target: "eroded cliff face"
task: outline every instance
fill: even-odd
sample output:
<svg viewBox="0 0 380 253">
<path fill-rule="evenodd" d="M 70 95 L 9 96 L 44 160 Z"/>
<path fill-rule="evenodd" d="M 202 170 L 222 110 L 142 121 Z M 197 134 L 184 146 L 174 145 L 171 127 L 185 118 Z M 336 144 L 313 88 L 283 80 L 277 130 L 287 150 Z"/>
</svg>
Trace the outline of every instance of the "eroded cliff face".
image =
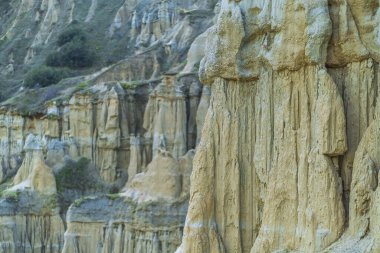
<svg viewBox="0 0 380 253">
<path fill-rule="evenodd" d="M 22 162 L 15 170 L 3 168 L 2 180 L 6 181 L 16 169 L 17 173 L 10 184 L 4 183 L 7 188 L 2 194 L 5 199 L 14 198 L 14 213 L 1 215 L 3 219 L 16 219 L 21 211 L 19 204 L 27 205 L 29 201 L 20 198 L 20 194 L 42 194 L 41 201 L 50 203 L 54 197 L 54 208 L 44 207 L 62 227 L 57 233 L 61 236 L 54 247 L 46 252 L 76 252 L 117 252 L 124 249 L 129 252 L 174 252 L 180 243 L 187 208 L 193 157 L 197 130 L 195 120 L 202 121 L 201 115 L 197 115 L 201 94 L 201 86 L 196 76 L 186 74 L 186 80 L 178 80 L 173 76 L 167 76 L 151 91 L 144 85 L 137 89 L 125 90 L 117 83 L 95 85 L 74 94 L 66 104 L 48 103 L 47 114 L 39 117 L 22 117 L 5 111 L 3 117 L 10 118 L 10 123 L 20 119 L 20 127 L 9 124 L 1 137 L 3 144 L 17 143 L 18 156 Z M 92 200 L 83 196 L 90 195 L 92 190 L 72 187 L 67 190 L 63 189 L 62 177 L 68 177 L 64 169 L 73 165 L 69 162 L 76 159 L 79 163 L 85 157 L 94 168 L 94 173 L 99 175 L 99 183 L 95 182 L 93 196 L 101 196 L 94 198 L 90 207 L 80 204 Z M 22 234 L 15 233 L 12 238 L 5 238 L 10 228 L 7 224 L 3 232 L 8 252 L 18 252 L 14 245 L 40 251 L 42 246 L 34 241 L 27 245 Z M 66 216 L 59 200 L 77 198 L 82 196 L 82 200 L 77 200 L 69 210 Z M 33 216 L 42 222 L 52 218 L 42 211 L 29 212 L 25 209 L 25 217 Z M 31 224 L 22 222 L 16 227 L 23 231 L 39 225 L 31 219 Z M 121 190 L 125 186 L 121 193 L 104 196 L 109 189 Z M 4 163 L 11 163 L 14 158 L 6 153 L 3 158 Z M 116 209 L 104 210 L 105 199 Z M 92 175 L 83 175 L 75 180 L 91 180 Z M 63 224 L 68 224 L 63 246 Z M 102 209 L 104 214 L 98 214 L 92 207 Z M 35 230 L 36 235 L 53 232 Z M 106 233 L 102 228 L 109 225 L 110 230 Z M 158 212 L 156 217 L 150 217 L 151 212 Z M 120 228 L 114 229 L 116 222 Z M 39 202 L 30 204 L 39 206 Z M 78 170 L 86 170 L 83 166 Z M 195 92 L 193 86 L 198 87 Z"/>
<path fill-rule="evenodd" d="M 266 1 L 259 0 L 181 1 L 160 0 L 92 2 L 15 0 L 0 6 L 5 7 L 0 18 L 0 74 L 14 84 L 15 96 L 3 102 L 0 114 L 0 252 L 124 253 L 143 252 L 183 253 L 216 252 L 259 253 L 282 252 L 380 252 L 378 183 L 380 124 L 379 94 L 380 90 L 380 11 L 378 0 Z M 106 33 L 102 54 L 111 57 L 105 49 L 113 47 L 119 61 L 44 89 L 19 89 L 17 80 L 27 68 L 40 63 L 47 52 L 54 50 L 53 42 L 65 25 L 75 22 L 86 22 L 94 33 Z M 21 36 L 26 39 L 21 51 L 15 52 L 14 48 L 20 43 Z M 43 99 L 37 103 L 28 98 L 39 93 Z M 32 20 L 34 25 L 20 34 L 20 29 Z M 27 98 L 33 111 L 18 101 Z"/>
<path fill-rule="evenodd" d="M 221 1 L 217 23 L 207 31 L 206 53 L 201 63 L 200 76 L 202 81 L 211 85 L 213 94 L 202 132 L 202 136 L 194 161 L 194 169 L 191 179 L 190 201 L 182 245 L 176 252 L 278 252 L 282 251 L 321 252 L 333 244 L 331 252 L 345 252 L 356 243 L 355 252 L 377 252 L 375 221 L 377 179 L 376 156 L 378 149 L 376 142 L 378 123 L 374 121 L 379 91 L 379 36 L 377 32 L 379 25 L 378 1 L 326 1 L 312 2 L 285 1 L 266 3 L 259 1 L 226 1 Z"/>
<path fill-rule="evenodd" d="M 58 205 L 56 181 L 52 169 L 45 162 L 43 157 L 42 148 L 45 140 L 31 134 L 27 137 L 24 148 L 26 153 L 25 158 L 13 181 L 13 186 L 2 192 L 2 197 L 0 201 L 1 208 L 0 217 L 0 229 L 1 251 L 6 253 L 23 252 L 53 252 L 60 253 L 63 247 L 63 236 L 65 229 L 63 220 L 59 213 L 60 209 Z"/>
<path fill-rule="evenodd" d="M 0 37 L 0 83 L 17 82 L 13 90 L 1 94 L 14 94 L 1 103 L 0 122 L 1 163 L 0 172 L 0 251 L 5 253 L 32 252 L 68 253 L 119 252 L 174 252 L 180 245 L 187 211 L 193 158 L 198 137 L 211 96 L 200 82 L 197 73 L 200 61 L 204 54 L 201 39 L 191 47 L 194 40 L 212 24 L 215 1 L 99 1 L 11 1 L 1 14 Z M 16 80 L 25 74 L 25 70 L 39 65 L 49 52 L 56 50 L 55 42 L 60 33 L 72 24 L 81 24 L 92 31 L 89 38 L 96 39 L 98 53 L 110 56 L 116 52 L 118 62 L 79 71 L 80 76 L 64 79 L 59 83 L 45 88 L 37 87 L 24 87 Z M 24 36 L 23 47 L 15 53 L 20 37 Z M 105 43 L 99 40 L 100 33 Z M 18 3 L 22 8 L 15 10 Z"/>
</svg>

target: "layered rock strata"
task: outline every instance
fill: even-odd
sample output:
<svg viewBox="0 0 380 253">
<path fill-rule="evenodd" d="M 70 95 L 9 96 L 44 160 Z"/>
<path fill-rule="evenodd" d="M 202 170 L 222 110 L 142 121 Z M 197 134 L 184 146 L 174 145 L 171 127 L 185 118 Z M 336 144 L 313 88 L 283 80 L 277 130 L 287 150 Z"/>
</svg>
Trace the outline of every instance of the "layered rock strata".
<svg viewBox="0 0 380 253">
<path fill-rule="evenodd" d="M 58 253 L 62 252 L 64 241 L 65 226 L 63 221 L 59 214 L 59 210 L 57 207 L 57 201 L 55 196 L 50 198 L 32 191 L 23 191 L 16 194 L 10 194 L 0 200 L 1 205 L 0 218 L 0 238 L 1 252 L 8 253 L 31 252 L 45 252 Z"/>
<path fill-rule="evenodd" d="M 0 201 L 1 208 L 0 215 L 0 238 L 1 252 L 7 253 L 26 252 L 48 252 L 57 253 L 61 252 L 63 245 L 64 222 L 60 216 L 57 196 L 56 181 L 51 168 L 47 166 L 44 160 L 42 151 L 45 141 L 37 136 L 29 135 L 26 140 L 24 149 L 26 153 L 25 158 L 13 181 L 13 186 L 3 192 Z"/>
<path fill-rule="evenodd" d="M 169 151 L 177 158 L 180 156 L 184 155 L 187 150 L 187 145 L 186 124 L 187 120 L 185 94 L 179 89 L 180 87 L 175 84 L 175 76 L 166 76 L 163 81 L 151 94 L 144 117 L 144 124 L 143 126 L 147 131 L 144 138 L 150 139 L 152 143 L 153 156 L 157 154 L 158 149 L 161 148 Z"/>
<path fill-rule="evenodd" d="M 71 206 L 68 212 L 68 228 L 65 234 L 65 244 L 63 249 L 64 253 L 75 252 L 81 253 L 92 252 L 124 252 L 128 253 L 139 252 L 174 252 L 180 244 L 183 231 L 183 226 L 187 210 L 189 189 L 189 179 L 192 167 L 193 151 L 189 151 L 187 155 L 177 160 L 167 151 L 159 150 L 157 154 L 147 168 L 146 172 L 136 174 L 126 186 L 125 190 L 119 195 L 110 195 L 99 198 L 86 198 Z M 107 205 L 107 211 L 103 207 Z"/>
<path fill-rule="evenodd" d="M 187 206 L 194 150 L 187 152 L 188 138 L 195 142 L 196 135 L 187 133 L 188 120 L 195 121 L 197 108 L 201 95 L 200 90 L 191 96 L 188 82 L 177 82 L 172 75 L 169 82 L 165 80 L 153 90 L 148 103 L 142 101 L 136 102 L 129 90 L 122 89 L 119 84 L 103 84 L 75 93 L 67 104 L 49 103 L 46 115 L 38 118 L 20 117 L 21 123 L 18 128 L 8 125 L 7 133 L 18 130 L 21 148 L 18 155 L 22 161 L 13 180 L 13 184 L 3 192 L 3 204 L 8 205 L 6 201 L 13 201 L 13 197 L 17 198 L 9 209 L 18 214 L 3 214 L 2 219 L 19 219 L 17 215 L 22 214 L 16 226 L 13 221 L 4 227 L 4 237 L 2 241 L 10 252 L 18 252 L 18 247 L 45 252 L 94 252 L 93 239 L 99 242 L 95 249 L 107 252 L 117 252 L 114 246 L 115 235 L 120 241 L 118 245 L 129 252 L 143 251 L 172 252 L 180 245 Z M 75 202 L 66 216 L 62 214 L 57 202 L 55 177 L 62 177 L 62 167 L 73 166 L 67 161 L 87 157 L 98 171 L 101 178 L 107 184 L 122 185 L 129 179 L 122 197 L 111 195 L 105 197 L 115 210 L 104 210 L 107 214 L 101 219 L 86 207 L 80 208 L 81 199 Z M 42 199 L 32 204 L 37 206 L 30 212 L 24 211 L 20 205 L 26 205 L 27 201 L 20 203 L 19 196 L 38 196 Z M 24 231 L 29 230 L 37 236 L 47 233 L 55 238 L 46 237 L 41 244 L 34 242 L 28 244 L 24 239 Z M 160 137 L 168 141 L 158 147 L 153 148 L 154 141 L 147 137 L 149 129 L 161 129 Z M 143 115 L 139 114 L 147 104 L 145 115 L 152 115 L 153 119 L 145 130 L 139 123 L 143 122 Z M 67 222 L 68 227 L 65 245 L 63 247 L 63 222 Z M 105 201 L 95 200 L 91 207 L 97 206 L 103 210 Z M 1 137 L 4 143 L 13 142 L 11 133 Z M 101 232 L 106 225 L 110 224 L 106 242 Z M 178 118 L 179 125 L 171 130 L 169 122 L 174 122 Z M 73 190 L 65 191 L 58 194 L 74 195 L 79 195 Z M 154 209 L 141 212 L 141 216 L 133 218 L 136 213 L 146 209 L 147 205 Z M 160 213 L 159 217 L 149 218 L 151 211 Z M 119 233 L 114 230 L 114 219 L 120 226 Z M 173 155 L 173 147 L 181 147 L 181 151 Z M 200 88 L 199 82 L 195 76 L 190 79 Z M 17 225 L 17 230 L 10 238 L 7 233 L 14 230 Z M 135 112 L 129 111 L 131 107 L 138 108 Z M 137 91 L 139 96 L 143 96 L 142 91 Z M 34 230 L 35 226 L 45 230 Z M 10 118 L 19 117 L 8 114 Z M 152 109 L 149 105 L 159 106 Z M 150 89 L 143 88 L 147 93 Z M 91 240 L 85 239 L 92 235 Z M 129 129 L 134 129 L 133 135 Z M 49 227 L 42 227 L 42 223 Z M 196 126 L 191 130 L 196 131 Z M 62 189 L 62 178 L 60 185 Z"/>
<path fill-rule="evenodd" d="M 77 207 L 74 205 L 70 207 L 68 218 L 68 227 L 65 233 L 65 244 L 62 252 L 67 253 L 76 252 L 80 253 L 101 252 L 123 252 L 127 253 L 140 252 L 144 253 L 153 252 L 174 252 L 180 243 L 182 234 L 183 224 L 186 214 L 187 206 L 186 201 L 180 201 L 170 203 L 153 201 L 139 204 L 131 200 L 125 200 L 120 197 L 112 200 L 108 197 L 100 197 L 96 199 L 86 199 Z M 107 209 L 103 208 L 107 205 Z"/>
</svg>

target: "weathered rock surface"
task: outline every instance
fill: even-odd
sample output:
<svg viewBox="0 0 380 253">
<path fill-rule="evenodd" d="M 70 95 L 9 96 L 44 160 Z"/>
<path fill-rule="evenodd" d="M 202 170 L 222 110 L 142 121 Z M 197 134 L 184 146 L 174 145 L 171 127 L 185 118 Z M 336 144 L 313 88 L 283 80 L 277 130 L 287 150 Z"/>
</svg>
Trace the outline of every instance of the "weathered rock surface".
<svg viewBox="0 0 380 253">
<path fill-rule="evenodd" d="M 89 252 L 173 252 L 180 246 L 187 209 L 194 150 L 200 129 L 197 125 L 204 121 L 208 95 L 202 98 L 202 86 L 197 76 L 200 61 L 204 54 L 197 45 L 187 57 L 187 52 L 194 40 L 212 24 L 214 1 L 110 1 L 96 0 L 88 2 L 76 1 L 34 1 L 14 0 L 0 16 L 0 85 L 4 80 L 15 84 L 13 90 L 5 90 L 0 117 L 0 183 L 0 209 L 5 211 L 0 215 L 0 236 L 1 252 L 13 253 L 24 252 Z M 88 69 L 80 72 L 87 75 L 64 80 L 59 84 L 39 89 L 20 88 L 19 80 L 29 69 L 42 63 L 47 54 L 57 49 L 55 44 L 58 36 L 70 24 L 80 24 L 90 31 L 98 54 L 107 57 L 112 64 L 91 74 Z M 116 194 L 125 185 L 120 196 Z M 31 209 L 23 208 L 30 203 Z M 93 199 L 87 195 L 98 195 Z M 67 207 L 74 201 L 67 213 Z M 20 3 L 20 11 L 15 9 Z M 198 109 L 201 101 L 203 109 Z M 10 93 L 16 94 L 8 99 Z"/>
<path fill-rule="evenodd" d="M 177 161 L 169 152 L 160 150 L 148 166 L 147 171 L 134 176 L 121 194 L 104 196 L 99 198 L 85 198 L 74 203 L 69 209 L 67 218 L 68 226 L 65 236 L 65 244 L 62 252 L 68 253 L 75 252 L 81 253 L 89 252 L 169 252 L 174 252 L 181 242 L 184 222 L 187 210 L 189 190 L 189 182 L 194 152 L 190 151 Z"/>
<path fill-rule="evenodd" d="M 202 137 L 194 161 L 189 209 L 182 244 L 177 252 L 321 252 L 350 232 L 363 239 L 353 252 L 377 252 L 376 240 L 372 239 L 369 224 L 377 224 L 369 217 L 374 204 L 371 197 L 377 186 L 373 178 L 377 178 L 375 164 L 366 159 L 361 147 L 371 142 L 372 152 L 376 153 L 374 136 L 376 103 L 379 97 L 378 38 L 375 31 L 379 25 L 378 13 L 379 5 L 374 3 L 372 13 L 365 11 L 370 4 L 363 1 L 332 1 L 308 2 L 286 1 L 266 3 L 259 1 L 226 1 L 221 1 L 220 12 L 216 24 L 207 31 L 206 53 L 201 63 L 200 76 L 202 81 L 212 85 L 212 96 L 202 133 Z M 334 248 L 338 252 L 349 252 L 343 250 L 345 241 Z M 355 173 L 356 167 L 361 167 L 361 172 Z M 360 140 L 365 143 L 357 150 Z M 366 137 L 366 130 L 373 138 Z M 349 230 L 345 225 L 345 220 L 350 226 Z M 354 40 L 363 36 L 364 40 Z M 365 247 L 366 242 L 373 246 Z"/>
<path fill-rule="evenodd" d="M 4 93 L 17 95 L 4 102 L 0 115 L 0 191 L 0 252 L 129 253 L 137 252 L 218 253 L 338 252 L 380 253 L 379 223 L 380 109 L 380 9 L 378 0 L 269 1 L 255 0 L 191 0 L 130 0 L 55 1 L 14 0 L 0 5 L 0 83 L 11 83 L 15 86 Z M 18 89 L 22 84 L 18 81 L 31 66 L 40 64 L 47 53 L 56 50 L 54 42 L 62 29 L 71 22 L 85 22 L 94 37 L 106 33 L 98 52 L 111 62 L 109 66 L 99 65 L 92 74 L 64 80 L 58 85 L 44 89 Z M 71 205 L 66 215 L 64 205 L 55 202 L 62 194 L 62 178 L 72 164 L 80 165 L 84 156 L 91 165 L 75 168 L 86 173 L 93 167 L 101 182 L 84 177 L 95 185 L 90 189 L 99 196 L 89 197 L 85 189 L 64 189 L 66 200 L 81 197 Z M 18 101 L 39 93 L 43 98 L 33 113 Z"/>
<path fill-rule="evenodd" d="M 56 183 L 54 175 L 52 169 L 47 166 L 44 160 L 43 155 L 43 140 L 38 136 L 29 135 L 26 140 L 24 150 L 26 153 L 23 163 L 19 169 L 13 181 L 14 186 L 6 191 L 10 191 L 23 190 L 29 188 L 41 194 L 51 195 L 56 193 Z"/>
<path fill-rule="evenodd" d="M 187 203 L 186 199 L 170 202 L 159 202 L 155 201 L 140 203 L 120 197 L 113 199 L 109 197 L 100 197 L 96 199 L 86 199 L 77 206 L 74 205 L 70 207 L 67 219 L 68 223 L 68 227 L 65 233 L 65 244 L 62 252 L 67 253 L 76 252 L 80 253 L 101 252 L 123 252 L 127 253 L 140 252 L 144 253 L 153 252 L 174 252 L 180 243 L 181 239 L 184 221 L 187 209 Z M 103 208 L 107 205 L 107 209 Z"/>
<path fill-rule="evenodd" d="M 147 131 L 145 135 L 147 139 L 151 139 L 154 157 L 157 154 L 159 147 L 169 151 L 177 158 L 180 156 L 184 155 L 187 150 L 186 117 L 187 117 L 185 95 L 179 88 L 179 86 L 175 85 L 175 76 L 165 76 L 163 82 L 164 83 L 158 85 L 151 95 L 144 117 L 144 127 Z"/>
<path fill-rule="evenodd" d="M 1 252 L 7 253 L 32 252 L 46 252 L 59 253 L 62 251 L 64 240 L 64 230 L 65 232 L 64 222 L 59 214 L 59 210 L 57 200 L 55 195 L 48 197 L 35 191 L 27 190 L 14 193 L 5 194 L 5 198 L 0 199 L 1 210 L 0 208 L 0 238 Z"/>
</svg>

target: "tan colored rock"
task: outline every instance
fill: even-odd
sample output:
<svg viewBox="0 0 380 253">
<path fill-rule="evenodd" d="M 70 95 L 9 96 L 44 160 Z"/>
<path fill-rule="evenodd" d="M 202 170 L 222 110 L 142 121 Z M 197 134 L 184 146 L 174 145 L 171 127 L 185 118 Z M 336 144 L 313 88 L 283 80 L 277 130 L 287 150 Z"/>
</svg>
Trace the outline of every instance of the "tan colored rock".
<svg viewBox="0 0 380 253">
<path fill-rule="evenodd" d="M 187 116 L 188 114 L 187 121 L 187 151 L 196 147 L 196 143 L 198 131 L 198 123 L 197 121 L 198 111 L 202 94 L 202 87 L 199 81 L 197 76 L 191 75 L 181 77 L 182 86 L 188 88 L 188 92 L 185 92 L 188 94 L 187 98 Z"/>
<path fill-rule="evenodd" d="M 380 240 L 378 231 L 379 221 L 378 217 L 379 213 L 379 202 L 378 171 L 380 159 L 380 123 L 378 116 L 370 125 L 364 134 L 355 154 L 355 158 L 353 164 L 352 178 L 349 207 L 349 227 L 341 239 L 327 250 L 338 253 L 351 251 L 356 252 L 378 252 L 380 249 Z"/>
<path fill-rule="evenodd" d="M 333 28 L 332 37 L 330 41 L 328 49 L 327 64 L 331 65 L 340 66 L 356 61 L 361 61 L 368 57 L 369 52 L 362 42 L 358 30 L 357 24 L 353 16 L 351 8 L 347 0 L 335 0 L 333 1 L 329 1 L 330 5 L 329 10 Z"/>
<path fill-rule="evenodd" d="M 197 129 L 197 139 L 196 141 L 197 145 L 198 145 L 201 139 L 201 135 L 205 119 L 210 103 L 211 92 L 209 87 L 208 86 L 204 86 L 202 90 L 202 94 L 197 111 L 196 119 Z"/>
<path fill-rule="evenodd" d="M 182 69 L 182 73 L 191 73 L 199 71 L 196 65 L 199 64 L 202 59 L 205 55 L 205 50 L 204 46 L 206 42 L 207 38 L 207 33 L 205 32 L 196 38 L 193 43 L 192 43 L 188 53 L 187 59 L 187 63 L 183 70 Z"/>
<path fill-rule="evenodd" d="M 266 252 L 289 251 L 316 252 L 323 250 L 340 238 L 344 230 L 345 216 L 342 197 L 343 192 L 339 169 L 338 157 L 347 151 L 346 122 L 343 99 L 338 86 L 323 65 L 327 56 L 327 45 L 331 30 L 327 1 L 315 3 L 291 1 L 285 1 L 269 5 L 259 1 L 222 1 L 220 15 L 215 26 L 209 29 L 206 54 L 202 61 L 200 73 L 203 81 L 212 84 L 212 97 L 195 160 L 190 199 L 190 205 L 184 233 L 183 243 L 177 252 Z"/>
<path fill-rule="evenodd" d="M 146 131 L 145 137 L 152 140 L 153 150 L 153 157 L 157 154 L 158 149 L 163 149 L 168 151 L 173 154 L 174 157 L 177 158 L 185 154 L 187 149 L 186 110 L 186 106 L 185 95 L 176 84 L 175 77 L 169 75 L 164 77 L 163 83 L 157 86 L 150 96 L 150 97 L 144 116 L 144 124 L 143 126 Z"/>
<path fill-rule="evenodd" d="M 124 99 L 124 94 L 120 87 L 111 86 L 109 89 L 105 86 L 105 90 L 101 91 L 97 98 L 96 94 L 75 94 L 70 101 L 69 108 L 64 113 L 64 121 L 69 121 L 70 128 L 66 130 L 69 135 L 67 138 L 73 145 L 71 154 L 78 152 L 78 156 L 82 156 L 91 159 L 99 169 L 102 177 L 107 182 L 113 182 L 119 178 L 120 170 L 127 170 L 127 165 L 129 161 L 129 143 L 123 140 L 128 138 L 129 134 L 127 118 Z"/>
<path fill-rule="evenodd" d="M 21 153 L 24 145 L 23 141 L 24 135 L 23 131 L 25 120 L 23 117 L 5 113 L 6 114 L 0 114 L 0 154 L 1 158 L 0 181 L 4 180 L 18 169 L 22 162 Z"/>
<path fill-rule="evenodd" d="M 95 123 L 96 127 L 94 134 L 96 139 L 95 150 L 95 163 L 99 168 L 103 179 L 108 182 L 113 182 L 116 178 L 117 168 L 118 164 L 117 157 L 117 150 L 120 146 L 121 133 L 120 124 L 119 107 L 120 109 L 119 99 L 118 94 L 113 87 L 104 97 L 102 102 L 98 104 L 96 119 Z"/>
<path fill-rule="evenodd" d="M 363 0 L 347 0 L 350 7 L 357 26 L 362 41 L 365 46 L 370 54 L 370 57 L 379 62 L 380 60 L 380 49 L 379 51 L 380 43 L 380 26 L 379 28 L 380 19 L 379 2 L 375 0 L 371 0 L 367 1 Z"/>
<path fill-rule="evenodd" d="M 180 243 L 182 232 L 182 226 L 185 216 L 186 203 L 182 202 L 178 203 L 154 202 L 146 202 L 139 204 L 120 198 L 112 201 L 104 198 L 87 199 L 78 207 L 73 206 L 69 209 L 68 216 L 68 226 L 65 236 L 65 243 L 62 252 L 67 253 L 75 252 L 82 253 L 98 252 L 107 253 L 133 253 L 138 252 L 147 253 L 154 252 L 173 253 Z M 153 215 L 154 219 L 146 218 Z M 106 211 L 103 205 L 107 205 Z"/>
<path fill-rule="evenodd" d="M 374 240 L 374 244 L 371 251 L 376 252 L 380 250 L 380 243 L 377 232 L 378 228 L 378 211 L 379 207 L 378 190 L 378 170 L 380 162 L 380 122 L 378 117 L 369 127 L 364 135 L 355 155 L 352 177 L 350 205 L 350 225 L 349 230 L 350 234 L 360 237 L 371 236 Z"/>
<path fill-rule="evenodd" d="M 5 111 L 0 114 L 0 156 L 1 158 L 0 181 L 6 180 L 8 176 L 13 174 L 20 166 L 22 162 L 22 158 L 21 154 L 23 150 L 25 140 L 29 134 L 44 136 L 46 140 L 46 146 L 51 142 L 60 138 L 60 124 L 58 119 L 53 117 L 47 117 L 43 118 L 39 117 L 23 117 L 17 114 Z"/>
<path fill-rule="evenodd" d="M 344 195 L 346 210 L 349 210 L 348 206 L 351 182 L 351 177 L 355 152 L 365 132 L 374 118 L 375 114 L 376 101 L 379 93 L 379 82 L 376 78 L 376 76 L 379 71 L 378 65 L 372 59 L 368 59 L 361 62 L 353 62 L 342 68 L 329 68 L 328 71 L 336 83 L 344 101 L 345 114 L 347 127 L 347 139 L 348 149 L 341 161 L 340 170 L 344 188 Z"/>
<path fill-rule="evenodd" d="M 63 243 L 64 225 L 59 215 L 48 215 L 44 216 L 28 215 L 23 215 L 19 214 L 14 216 L 0 216 L 0 242 L 2 252 L 12 253 L 27 252 L 38 252 L 61 253 Z M 26 241 L 25 238 L 29 238 Z"/>
<path fill-rule="evenodd" d="M 164 151 L 158 150 L 157 153 L 150 164 L 149 164 L 145 173 L 136 174 L 127 185 L 126 191 L 122 196 L 128 196 L 141 202 L 161 199 L 166 200 L 173 200 L 179 197 L 181 193 L 181 172 L 179 168 L 178 162 L 174 159 L 170 153 Z"/>
<path fill-rule="evenodd" d="M 141 172 L 142 172 L 143 164 L 142 147 L 141 138 L 138 136 L 131 136 L 130 139 L 130 160 L 128 170 L 128 177 L 129 181 L 133 179 L 135 175 Z"/>
<path fill-rule="evenodd" d="M 281 249 L 311 251 L 322 249 L 336 240 L 343 233 L 344 211 L 341 196 L 341 184 L 334 161 L 330 156 L 346 152 L 344 124 L 336 128 L 330 128 L 329 123 L 343 113 L 343 105 L 336 88 L 325 70 L 308 67 L 299 72 L 273 72 L 271 79 L 273 83 L 263 80 L 256 83 L 240 83 L 217 80 L 213 86 L 213 97 L 203 130 L 203 134 L 195 160 L 195 166 L 192 178 L 192 190 L 189 210 L 182 248 L 183 252 L 197 252 L 196 249 L 206 252 L 222 252 L 221 247 L 228 252 L 249 252 L 253 244 L 252 252 L 270 252 Z M 269 116 L 259 106 L 266 98 L 269 104 Z M 297 82 L 297 78 L 309 80 L 307 86 Z M 307 129 L 316 123 L 316 131 L 311 133 Z M 197 237 L 210 238 L 195 244 Z M 319 190 L 321 186 L 329 192 L 327 196 Z M 199 228 L 191 224 L 202 224 Z M 268 96 L 273 89 L 273 97 Z M 323 198 L 323 206 L 318 202 Z M 333 147 L 326 150 L 326 145 Z M 304 96 L 307 92 L 311 98 Z M 221 154 L 213 158 L 213 154 Z M 284 230 L 276 230 L 280 226 Z M 222 238 L 218 243 L 218 235 Z M 301 150 L 307 150 L 304 154 Z"/>
<path fill-rule="evenodd" d="M 79 94 L 75 94 L 70 100 L 70 109 L 69 113 L 70 123 L 70 137 L 74 137 L 78 143 L 78 147 L 80 155 L 86 157 L 92 157 L 92 142 L 94 125 L 93 118 L 94 106 L 91 101 L 91 97 L 89 96 Z"/>
<path fill-rule="evenodd" d="M 55 194 L 57 190 L 55 178 L 53 174 L 52 169 L 47 166 L 43 158 L 43 139 L 38 136 L 29 135 L 26 141 L 24 149 L 26 151 L 26 155 L 23 162 L 16 175 L 13 181 L 14 186 L 7 191 L 12 191 L 21 190 L 29 188 L 36 191 L 41 194 L 50 195 Z"/>
<path fill-rule="evenodd" d="M 185 196 L 189 195 L 190 191 L 190 186 L 191 182 L 190 181 L 193 165 L 193 161 L 195 153 L 195 150 L 189 150 L 186 154 L 178 160 L 179 165 L 179 169 L 181 173 L 181 185 L 182 191 L 180 195 Z"/>
</svg>

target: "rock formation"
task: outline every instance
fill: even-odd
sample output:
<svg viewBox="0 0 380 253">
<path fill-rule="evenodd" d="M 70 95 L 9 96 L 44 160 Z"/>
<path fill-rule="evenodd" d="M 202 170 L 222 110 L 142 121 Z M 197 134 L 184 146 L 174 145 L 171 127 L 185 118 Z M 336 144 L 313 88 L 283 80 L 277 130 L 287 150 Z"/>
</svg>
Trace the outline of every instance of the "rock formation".
<svg viewBox="0 0 380 253">
<path fill-rule="evenodd" d="M 45 163 L 43 156 L 43 140 L 37 136 L 29 135 L 26 140 L 24 148 L 26 155 L 24 159 L 23 163 L 19 169 L 14 179 L 14 186 L 9 191 L 21 190 L 26 188 L 30 188 L 42 194 L 52 195 L 56 193 L 56 184 L 52 169 L 48 167 Z"/>
<path fill-rule="evenodd" d="M 353 252 L 358 253 L 380 252 L 379 223 L 380 109 L 380 5 L 378 0 L 267 1 L 257 0 L 127 0 L 57 1 L 13 0 L 0 3 L 0 252 L 83 253 L 132 253 L 136 252 L 191 253 Z M 64 50 L 56 41 L 69 27 L 80 27 L 87 32 L 98 58 L 93 67 L 72 70 L 74 75 L 48 87 L 24 87 L 22 80 L 31 69 L 45 63 L 48 54 Z"/>
<path fill-rule="evenodd" d="M 174 252 L 180 244 L 187 207 L 188 200 L 190 175 L 192 168 L 192 159 L 195 151 L 190 151 L 184 156 L 177 160 L 167 151 L 159 150 L 148 167 L 146 172 L 136 174 L 125 187 L 124 191 L 120 194 L 94 198 L 85 198 L 73 204 L 68 211 L 68 228 L 65 234 L 65 243 L 63 253 L 80 252 L 125 252 L 129 253 L 136 252 Z M 107 211 L 103 207 L 107 205 Z"/>
<path fill-rule="evenodd" d="M 150 97 L 144 117 L 144 128 L 147 130 L 146 135 L 146 139 L 151 139 L 153 147 L 153 156 L 157 154 L 158 149 L 161 148 L 169 151 L 177 158 L 185 154 L 187 147 L 186 124 L 186 107 L 185 94 L 180 90 L 178 85 L 175 85 L 175 76 L 168 76 L 170 75 L 164 77 L 163 83 L 159 84 Z"/>
<path fill-rule="evenodd" d="M 216 24 L 206 32 L 207 36 L 206 53 L 201 63 L 200 76 L 203 82 L 212 84 L 212 98 L 195 159 L 189 208 L 182 245 L 177 252 L 276 252 L 288 251 L 320 252 L 338 240 L 346 230 L 345 220 L 348 216 L 349 230 L 359 237 L 371 236 L 368 219 L 370 213 L 369 194 L 376 189 L 374 165 L 357 146 L 364 134 L 360 129 L 367 129 L 373 119 L 378 91 L 378 53 L 376 10 L 370 14 L 364 1 L 301 3 L 294 1 L 284 1 L 270 4 L 258 1 L 226 1 L 221 1 L 221 10 Z M 376 252 L 376 242 L 370 247 L 363 247 L 354 252 Z M 355 173 L 359 163 L 366 163 L 360 167 L 368 173 Z M 356 150 L 356 156 L 351 176 L 352 160 Z M 350 201 L 349 208 L 344 209 L 344 204 Z M 363 41 L 353 39 L 363 36 Z M 348 10 L 348 5 L 356 10 Z M 365 183 L 364 177 L 371 181 Z M 367 131 L 371 132 L 374 124 Z"/>
<path fill-rule="evenodd" d="M 64 223 L 59 214 L 59 210 L 56 193 L 57 191 L 55 178 L 52 169 L 46 165 L 43 155 L 43 151 L 46 141 L 39 136 L 35 136 L 31 134 L 26 138 L 24 149 L 26 153 L 24 160 L 13 181 L 13 186 L 1 193 L 3 198 L 0 201 L 1 208 L 0 217 L 0 236 L 2 252 L 32 252 L 36 251 L 43 252 L 53 252 L 60 253 L 63 246 Z"/>
</svg>

